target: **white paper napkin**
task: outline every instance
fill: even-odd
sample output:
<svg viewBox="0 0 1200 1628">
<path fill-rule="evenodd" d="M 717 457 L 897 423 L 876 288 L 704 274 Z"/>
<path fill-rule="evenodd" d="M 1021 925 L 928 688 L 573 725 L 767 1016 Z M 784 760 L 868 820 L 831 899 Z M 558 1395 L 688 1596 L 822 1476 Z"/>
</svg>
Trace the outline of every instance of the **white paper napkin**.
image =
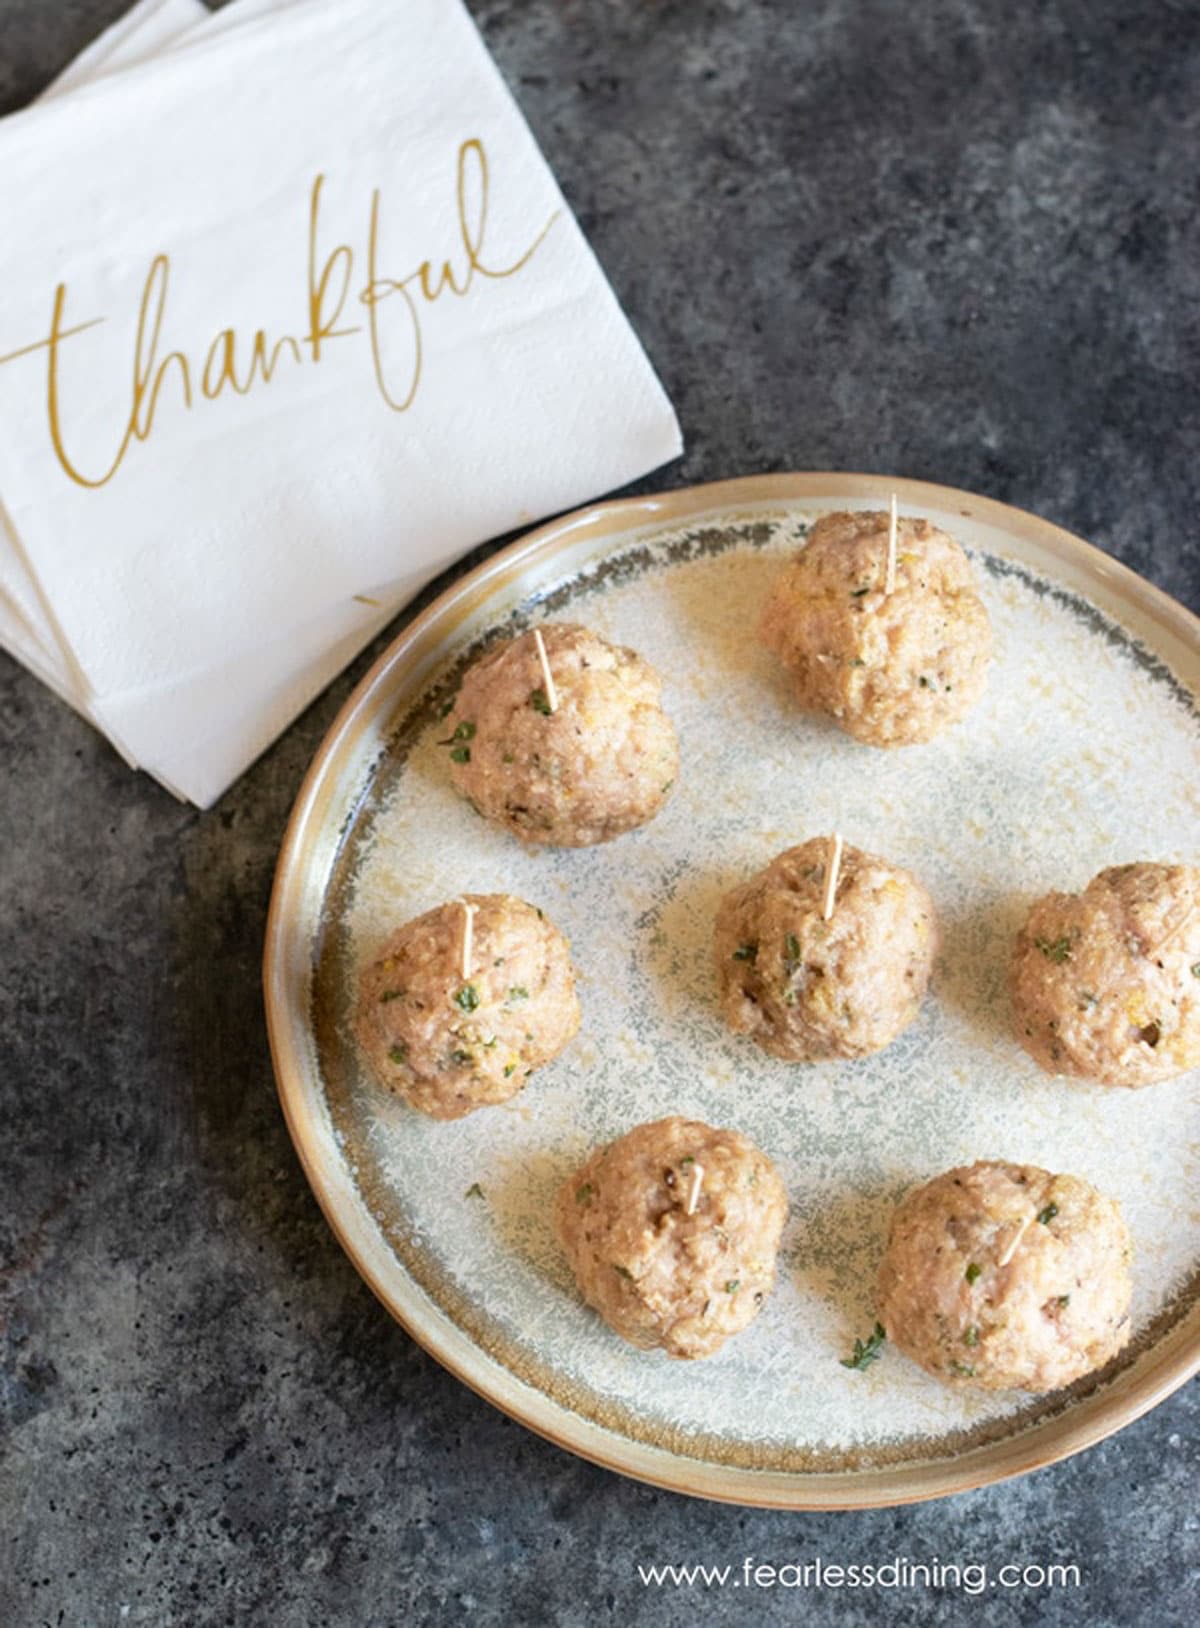
<svg viewBox="0 0 1200 1628">
<path fill-rule="evenodd" d="M 194 786 L 227 784 L 354 658 L 365 642 L 376 635 L 423 580 L 419 574 L 380 587 L 370 597 L 374 610 L 338 607 L 259 652 L 224 662 L 178 683 L 109 698 L 97 705 L 41 606 L 37 587 L 24 567 L 21 547 L 0 505 L 0 582 L 10 573 L 35 622 L 31 623 L 0 589 L 0 641 L 59 696 L 103 730 L 132 767 L 138 766 L 122 739 L 126 731 L 171 731 L 192 743 L 182 777 Z M 199 0 L 141 0 L 88 48 L 43 92 L 44 98 L 64 94 L 90 81 L 289 4 L 293 0 L 245 0 L 213 16 Z M 229 698 L 215 739 L 197 738 L 196 714 L 203 716 L 213 694 Z M 184 797 L 166 771 L 153 763 L 143 765 L 177 796 Z"/>
<path fill-rule="evenodd" d="M 400 9 L 365 0 L 301 0 L 265 14 L 240 0 L 167 56 L 0 123 L 0 165 L 24 180 L 0 255 L 7 298 L 0 316 L 0 357 L 48 335 L 55 288 L 64 282 L 62 326 L 105 319 L 57 346 L 60 453 L 85 480 L 100 479 L 128 441 L 111 481 L 92 489 L 69 479 L 50 439 L 48 349 L 0 364 L 0 486 L 42 603 L 16 607 L 32 628 L 50 605 L 98 720 L 144 765 L 207 804 L 387 618 L 355 594 L 408 593 L 472 543 L 623 484 L 679 451 L 678 429 L 666 399 L 467 16 L 455 0 L 412 0 Z M 257 327 L 281 350 L 273 382 L 206 399 L 203 368 L 211 341 L 232 326 L 237 370 L 244 373 Z M 153 424 L 125 437 L 139 306 L 157 255 L 143 335 L 164 300 L 155 365 L 165 368 Z M 308 255 L 314 177 L 322 174 L 314 278 L 328 266 L 322 323 L 360 332 L 312 343 Z M 375 306 L 364 304 L 374 189 L 379 188 Z M 183 364 L 167 352 L 187 355 L 192 406 L 184 405 Z M 373 315 L 381 327 L 377 353 L 367 332 Z"/>
<path fill-rule="evenodd" d="M 0 642 L 62 699 L 97 723 L 88 706 L 86 684 L 76 670 L 70 652 L 63 646 L 37 589 L 24 564 L 23 553 L 4 506 L 0 501 Z M 78 56 L 43 92 L 43 99 L 62 96 L 92 80 L 153 57 L 179 40 L 211 14 L 200 0 L 140 0 Z M 118 739 L 111 737 L 116 748 L 133 761 Z"/>
<path fill-rule="evenodd" d="M 79 54 L 42 94 L 43 101 L 66 94 L 105 75 L 152 59 L 166 49 L 178 43 L 188 30 L 211 16 L 201 0 L 138 0 L 125 14 Z"/>
</svg>

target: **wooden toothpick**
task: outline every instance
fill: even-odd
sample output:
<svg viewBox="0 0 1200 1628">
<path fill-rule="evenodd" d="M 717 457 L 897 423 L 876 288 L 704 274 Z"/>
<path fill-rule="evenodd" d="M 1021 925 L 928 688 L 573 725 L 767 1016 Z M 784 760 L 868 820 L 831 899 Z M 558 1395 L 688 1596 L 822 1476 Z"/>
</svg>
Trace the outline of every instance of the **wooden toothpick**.
<svg viewBox="0 0 1200 1628">
<path fill-rule="evenodd" d="M 1147 953 L 1151 956 L 1156 955 L 1182 933 L 1194 918 L 1200 907 L 1200 901 L 1192 904 L 1182 917 Z"/>
<path fill-rule="evenodd" d="M 544 681 L 544 687 L 548 709 L 551 714 L 557 710 L 558 702 L 557 693 L 549 663 L 543 636 L 541 629 L 537 627 L 534 631 L 534 638 L 542 670 Z"/>
<path fill-rule="evenodd" d="M 885 594 L 889 595 L 894 591 L 896 584 L 897 544 L 898 519 L 896 494 L 892 493 L 890 503 L 890 512 L 885 584 Z"/>
<path fill-rule="evenodd" d="M 703 1167 L 696 1162 L 693 1169 L 691 1186 L 685 1207 L 685 1212 L 689 1217 L 695 1212 L 703 1182 L 704 1172 Z"/>
<path fill-rule="evenodd" d="M 832 917 L 843 849 L 843 839 L 839 833 L 835 833 L 830 840 L 830 847 L 827 862 L 826 882 L 822 913 L 823 920 L 827 921 Z"/>
<path fill-rule="evenodd" d="M 1019 1225 L 1017 1230 L 998 1262 L 998 1266 L 1005 1267 L 1010 1263 L 1023 1237 L 1033 1218 L 1032 1216 L 1027 1216 Z"/>
<path fill-rule="evenodd" d="M 462 899 L 461 903 L 464 915 L 462 939 L 462 976 L 464 981 L 469 980 L 473 961 L 473 925 L 475 913 L 478 907 Z"/>
</svg>

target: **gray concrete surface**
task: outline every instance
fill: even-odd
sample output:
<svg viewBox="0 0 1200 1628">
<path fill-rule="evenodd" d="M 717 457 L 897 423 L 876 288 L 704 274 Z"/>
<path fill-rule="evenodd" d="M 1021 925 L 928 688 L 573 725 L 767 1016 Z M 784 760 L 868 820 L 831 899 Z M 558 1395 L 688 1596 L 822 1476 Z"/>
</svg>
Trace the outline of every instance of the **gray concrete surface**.
<svg viewBox="0 0 1200 1628">
<path fill-rule="evenodd" d="M 365 657 L 209 815 L 182 809 L 140 777 L 20 669 L 0 657 L 0 1622 L 5 1628 L 261 1624 L 279 1628 L 444 1624 L 932 1623 L 1182 1625 L 1200 1621 L 1197 1390 L 1192 1386 L 1095 1451 L 1031 1478 L 918 1509 L 813 1517 L 708 1506 L 628 1483 L 537 1440 L 454 1382 L 392 1325 L 340 1253 L 304 1183 L 274 1099 L 257 984 L 272 861 L 299 778 Z M 1181 0 L 811 0 L 473 0 L 472 9 L 680 410 L 689 450 L 659 485 L 787 467 L 877 469 L 962 485 L 1038 512 L 1090 538 L 1196 608 L 1199 604 L 1197 367 L 1200 362 L 1200 9 Z M 830 1563 L 922 1559 L 1079 1564 L 1079 1590 L 760 1591 L 642 1587 L 637 1564 L 787 1562 L 820 1554 Z M 121 0 L 0 0 L 0 111 L 16 109 L 121 6 Z"/>
</svg>

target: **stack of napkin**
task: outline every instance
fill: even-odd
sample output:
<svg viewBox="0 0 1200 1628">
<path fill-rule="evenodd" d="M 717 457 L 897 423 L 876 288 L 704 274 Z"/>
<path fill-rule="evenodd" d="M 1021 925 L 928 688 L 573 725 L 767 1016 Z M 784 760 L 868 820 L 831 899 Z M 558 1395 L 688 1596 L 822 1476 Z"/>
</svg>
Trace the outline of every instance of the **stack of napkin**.
<svg viewBox="0 0 1200 1628">
<path fill-rule="evenodd" d="M 238 0 L 212 16 L 195 0 L 142 0 L 31 108 L 0 121 L 0 168 L 9 178 L 0 272 L 0 643 L 102 730 L 126 758 L 201 807 L 211 803 L 422 585 L 471 545 L 621 486 L 679 453 L 676 416 L 460 0 Z"/>
</svg>

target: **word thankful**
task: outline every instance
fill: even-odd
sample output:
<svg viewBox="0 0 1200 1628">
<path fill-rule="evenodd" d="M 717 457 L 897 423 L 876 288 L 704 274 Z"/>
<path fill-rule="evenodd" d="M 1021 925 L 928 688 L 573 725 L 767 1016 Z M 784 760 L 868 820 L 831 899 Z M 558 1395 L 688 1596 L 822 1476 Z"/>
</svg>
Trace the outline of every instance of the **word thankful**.
<svg viewBox="0 0 1200 1628">
<path fill-rule="evenodd" d="M 227 389 L 241 396 L 272 384 L 284 359 L 299 365 L 319 365 L 331 344 L 364 332 L 364 322 L 344 324 L 357 262 L 352 246 L 340 242 L 322 259 L 319 248 L 321 199 L 325 176 L 313 180 L 309 202 L 307 273 L 307 323 L 301 335 L 282 333 L 273 338 L 261 327 L 248 339 L 231 326 L 219 330 L 200 363 L 180 349 L 160 352 L 170 289 L 171 259 L 165 252 L 153 256 L 143 287 L 136 323 L 129 410 L 110 462 L 101 470 L 85 471 L 69 449 L 61 363 L 62 348 L 108 320 L 105 316 L 67 325 L 67 285 L 61 282 L 55 290 L 49 332 L 37 341 L 0 358 L 0 366 L 43 351 L 46 357 L 46 404 L 50 437 L 57 461 L 70 480 L 85 488 L 103 488 L 118 474 L 134 442 L 147 442 L 154 431 L 162 389 L 172 380 L 185 409 L 192 410 L 199 397 L 216 402 Z M 488 161 L 482 140 L 464 140 L 457 155 L 456 196 L 458 244 L 453 255 L 437 264 L 428 260 L 399 278 L 379 274 L 381 189 L 372 191 L 366 246 L 366 280 L 355 296 L 362 309 L 378 393 L 392 412 L 405 413 L 416 399 L 424 371 L 422 310 L 446 294 L 466 299 L 478 279 L 498 280 L 513 276 L 528 264 L 558 217 L 554 212 L 519 258 L 504 266 L 489 265 L 484 257 L 490 186 Z"/>
</svg>

